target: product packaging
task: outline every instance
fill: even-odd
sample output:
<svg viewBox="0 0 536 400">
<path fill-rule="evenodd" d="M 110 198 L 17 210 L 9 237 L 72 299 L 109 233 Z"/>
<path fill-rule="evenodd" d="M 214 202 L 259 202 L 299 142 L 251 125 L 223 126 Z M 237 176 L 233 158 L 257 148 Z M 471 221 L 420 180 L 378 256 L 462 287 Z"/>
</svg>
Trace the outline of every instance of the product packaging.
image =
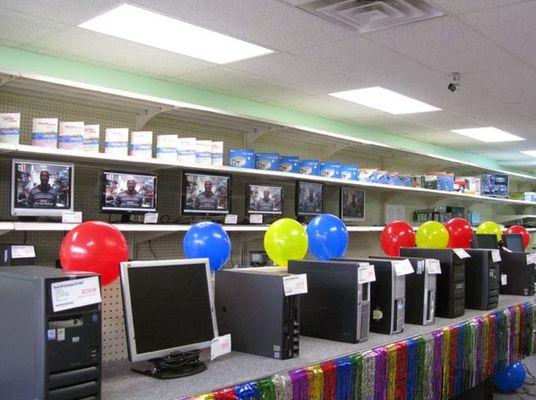
<svg viewBox="0 0 536 400">
<path fill-rule="evenodd" d="M 270 170 L 277 171 L 279 163 L 279 153 L 255 153 L 255 165 L 256 169 L 265 170 Z"/>
<path fill-rule="evenodd" d="M 243 168 L 250 168 L 255 169 L 255 149 L 229 149 L 228 156 L 229 154 L 229 166 Z"/>
<path fill-rule="evenodd" d="M 62 149 L 73 150 L 83 150 L 84 130 L 84 122 L 59 122 L 59 129 L 58 148 Z"/>
<path fill-rule="evenodd" d="M 19 144 L 20 134 L 20 113 L 0 113 L 0 143 L 7 144 L 11 144 L 15 145 Z"/>
<path fill-rule="evenodd" d="M 341 179 L 346 180 L 351 180 L 355 181 L 359 180 L 359 170 L 357 165 L 341 165 Z"/>
<path fill-rule="evenodd" d="M 279 171 L 284 172 L 295 173 L 299 173 L 300 164 L 300 160 L 299 157 L 295 156 L 280 156 L 279 161 Z"/>
<path fill-rule="evenodd" d="M 161 160 L 168 161 L 177 161 L 178 136 L 171 134 L 167 134 L 165 135 L 157 135 L 157 140 L 156 157 Z"/>
<path fill-rule="evenodd" d="M 377 176 L 377 172 L 378 170 L 374 168 L 362 168 L 360 169 L 359 170 L 359 181 L 366 182 L 371 182 L 373 181 L 375 176 Z"/>
<path fill-rule="evenodd" d="M 222 141 L 212 141 L 212 149 L 211 153 L 212 161 L 212 166 L 214 167 L 218 167 L 223 166 L 223 152 L 224 142 Z"/>
<path fill-rule="evenodd" d="M 105 154 L 117 156 L 128 156 L 128 140 L 129 132 L 128 128 L 107 128 L 105 132 Z"/>
<path fill-rule="evenodd" d="M 32 133 L 32 145 L 35 146 L 51 148 L 56 148 L 58 140 L 58 118 L 33 118 Z"/>
<path fill-rule="evenodd" d="M 319 176 L 320 174 L 320 161 L 318 160 L 301 160 L 299 173 L 301 174 L 308 175 L 312 175 Z"/>
<path fill-rule="evenodd" d="M 485 196 L 495 197 L 502 198 L 508 198 L 509 192 L 509 179 L 508 175 L 502 174 L 483 174 L 481 177 L 481 194 Z"/>
<path fill-rule="evenodd" d="M 99 145 L 100 125 L 84 125 L 84 143 L 83 148 L 85 152 L 95 153 L 99 153 Z"/>
<path fill-rule="evenodd" d="M 194 165 L 196 162 L 196 137 L 189 137 L 187 138 L 178 138 L 177 147 L 177 160 L 179 163 L 186 164 Z"/>
<path fill-rule="evenodd" d="M 321 176 L 328 178 L 341 178 L 341 164 L 337 162 L 323 162 L 321 163 L 320 172 Z"/>
<path fill-rule="evenodd" d="M 133 156 L 143 158 L 152 158 L 153 136 L 153 131 L 135 131 L 131 133 L 130 151 L 130 155 Z"/>
<path fill-rule="evenodd" d="M 212 166 L 212 141 L 208 140 L 196 140 L 196 165 L 205 166 Z"/>
</svg>

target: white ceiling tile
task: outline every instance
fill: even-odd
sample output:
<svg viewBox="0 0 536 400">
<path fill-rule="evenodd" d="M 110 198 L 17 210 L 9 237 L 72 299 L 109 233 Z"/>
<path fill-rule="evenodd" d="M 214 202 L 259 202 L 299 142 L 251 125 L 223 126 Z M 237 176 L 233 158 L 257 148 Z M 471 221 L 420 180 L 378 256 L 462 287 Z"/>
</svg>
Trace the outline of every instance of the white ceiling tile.
<svg viewBox="0 0 536 400">
<path fill-rule="evenodd" d="M 525 113 L 529 115 L 536 116 L 536 92 L 532 98 L 525 101 L 509 104 L 509 106 L 517 110 Z"/>
<path fill-rule="evenodd" d="M 41 19 L 27 14 L 0 8 L 0 39 L 6 43 L 19 44 L 25 44 L 59 30 L 65 29 L 65 25 Z"/>
<path fill-rule="evenodd" d="M 502 102 L 496 102 L 489 99 L 488 103 L 466 107 L 459 109 L 451 109 L 450 111 L 458 113 L 467 118 L 476 120 L 481 122 L 486 126 L 494 126 L 500 129 L 503 129 L 502 125 L 517 120 L 525 120 L 531 118 L 529 114 L 519 111 Z M 460 128 L 469 128 L 472 126 L 460 126 Z M 510 132 L 515 134 L 517 132 Z"/>
<path fill-rule="evenodd" d="M 456 129 L 462 124 L 472 126 L 480 125 L 478 121 L 467 118 L 457 113 L 446 111 L 444 110 L 440 112 L 423 113 L 398 116 L 404 120 L 413 123 L 432 128 L 432 129 L 446 131 Z M 410 132 L 408 136 L 412 136 Z"/>
<path fill-rule="evenodd" d="M 389 116 L 384 114 L 385 115 L 365 118 L 352 118 L 346 119 L 358 125 L 378 130 L 383 132 L 396 134 L 407 133 L 430 133 L 435 131 L 430 128 L 414 123 L 405 120 L 398 117 Z"/>
<path fill-rule="evenodd" d="M 509 5 L 521 2 L 527 0 L 426 0 L 431 4 L 437 7 L 441 8 L 449 13 L 456 14 L 482 10 Z"/>
</svg>

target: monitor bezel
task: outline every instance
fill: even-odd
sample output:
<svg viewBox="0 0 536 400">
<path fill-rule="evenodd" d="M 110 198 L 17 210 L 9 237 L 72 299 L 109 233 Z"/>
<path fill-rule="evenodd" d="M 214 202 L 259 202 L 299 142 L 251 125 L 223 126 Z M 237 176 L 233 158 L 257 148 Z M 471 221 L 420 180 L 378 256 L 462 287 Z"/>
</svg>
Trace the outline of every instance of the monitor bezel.
<svg viewBox="0 0 536 400">
<path fill-rule="evenodd" d="M 478 233 L 474 235 L 474 237 L 475 243 L 478 249 L 499 249 L 499 241 L 495 234 L 478 234 Z M 496 246 L 494 247 L 481 247 L 481 246 L 478 239 L 480 235 L 481 237 L 485 236 L 488 237 L 495 236 L 496 244 Z"/>
<path fill-rule="evenodd" d="M 245 206 L 246 210 L 246 215 L 256 214 L 259 215 L 282 215 L 284 208 L 284 187 L 281 185 L 256 184 L 252 184 L 248 183 L 246 190 L 246 202 Z M 279 188 L 281 191 L 281 211 L 258 211 L 250 210 L 250 201 L 251 187 L 254 186 L 266 187 L 275 188 Z"/>
<path fill-rule="evenodd" d="M 180 208 L 181 215 L 186 216 L 223 216 L 231 213 L 232 203 L 232 175 L 230 174 L 215 173 L 211 172 L 186 170 L 182 170 L 181 179 L 181 194 L 180 199 L 181 203 Z M 186 199 L 187 189 L 187 181 L 186 176 L 189 174 L 211 176 L 225 177 L 228 178 L 227 197 L 228 204 L 228 208 L 226 211 L 210 210 L 185 210 Z"/>
<path fill-rule="evenodd" d="M 297 180 L 295 187 L 295 212 L 296 216 L 315 216 L 320 215 L 324 213 L 325 205 L 324 193 L 325 187 L 324 183 L 306 180 Z M 299 210 L 299 193 L 300 185 L 304 183 L 311 183 L 321 185 L 321 199 L 322 197 L 321 211 L 317 213 L 313 213 L 301 212 Z"/>
<path fill-rule="evenodd" d="M 10 195 L 11 215 L 14 216 L 43 217 L 61 217 L 66 212 L 74 212 L 74 197 L 75 175 L 75 167 L 74 163 L 66 163 L 53 161 L 49 161 L 26 159 L 12 159 L 11 168 L 11 191 Z M 17 163 L 22 163 L 45 164 L 66 167 L 70 168 L 71 172 L 70 183 L 70 207 L 62 209 L 40 208 L 19 208 L 15 207 L 16 175 L 15 167 Z"/>
<path fill-rule="evenodd" d="M 100 186 L 101 190 L 100 195 L 100 209 L 102 213 L 117 214 L 115 213 L 121 214 L 125 213 L 132 214 L 141 214 L 152 213 L 157 212 L 158 202 L 158 174 L 152 173 L 142 173 L 135 171 L 124 171 L 108 169 L 102 169 L 100 177 L 101 182 Z M 104 174 L 106 173 L 125 174 L 145 176 L 150 176 L 155 178 L 155 203 L 153 208 L 106 208 L 104 199 L 103 194 L 105 190 L 105 183 Z"/>
<path fill-rule="evenodd" d="M 146 268 L 167 266 L 172 267 L 179 267 L 188 264 L 204 264 L 205 268 L 213 329 L 214 338 L 219 337 L 215 310 L 214 291 L 210 267 L 208 258 L 194 258 L 190 259 L 179 259 L 152 261 L 129 261 L 120 263 L 122 295 L 129 357 L 130 362 L 136 362 L 165 357 L 173 353 L 190 351 L 195 350 L 200 350 L 211 347 L 212 340 L 181 346 L 143 353 L 137 351 L 131 301 L 130 283 L 128 277 L 128 272 L 130 268 Z"/>
<path fill-rule="evenodd" d="M 503 246 L 507 248 L 509 250 L 513 252 L 525 252 L 525 249 L 523 245 L 523 235 L 519 234 L 503 234 Z M 520 251 L 513 250 L 509 248 L 507 242 L 509 237 L 510 238 L 513 237 L 519 238 L 521 245 L 522 250 Z"/>
<path fill-rule="evenodd" d="M 342 186 L 339 191 L 340 200 L 339 198 L 340 206 L 340 217 L 342 221 L 346 221 L 361 222 L 365 220 L 366 214 L 366 192 L 364 188 L 355 187 L 351 186 Z M 354 190 L 359 190 L 363 192 L 363 216 L 362 218 L 354 217 L 345 217 L 344 215 L 343 198 L 343 193 L 345 189 Z"/>
</svg>

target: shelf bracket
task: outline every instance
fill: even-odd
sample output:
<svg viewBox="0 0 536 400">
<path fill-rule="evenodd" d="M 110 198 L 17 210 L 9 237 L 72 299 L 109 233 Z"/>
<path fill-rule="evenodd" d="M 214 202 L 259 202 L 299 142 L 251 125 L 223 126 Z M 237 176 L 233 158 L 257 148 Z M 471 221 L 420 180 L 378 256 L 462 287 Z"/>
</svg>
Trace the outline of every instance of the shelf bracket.
<svg viewBox="0 0 536 400">
<path fill-rule="evenodd" d="M 2 86 L 16 79 L 17 79 L 17 77 L 13 75 L 2 75 L 4 74 L 0 75 L 0 86 Z"/>
<path fill-rule="evenodd" d="M 324 158 L 327 159 L 331 158 L 333 156 L 340 151 L 350 146 L 347 145 L 349 144 L 335 143 L 334 144 L 328 145 L 325 150 L 323 154 Z"/>
<path fill-rule="evenodd" d="M 170 111 L 175 109 L 178 107 L 170 106 L 162 106 L 150 109 L 146 109 L 140 113 L 136 114 L 135 124 L 136 130 L 140 130 L 154 117 L 162 113 Z"/>
</svg>

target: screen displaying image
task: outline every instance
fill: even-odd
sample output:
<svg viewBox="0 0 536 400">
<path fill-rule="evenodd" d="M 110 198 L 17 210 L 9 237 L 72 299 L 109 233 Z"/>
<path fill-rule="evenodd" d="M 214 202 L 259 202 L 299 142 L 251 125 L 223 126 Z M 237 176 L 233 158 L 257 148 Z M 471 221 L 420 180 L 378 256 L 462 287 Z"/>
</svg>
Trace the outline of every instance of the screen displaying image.
<svg viewBox="0 0 536 400">
<path fill-rule="evenodd" d="M 32 215 L 36 216 L 59 215 L 64 211 L 72 210 L 72 194 L 73 174 L 74 166 L 69 164 L 35 161 L 13 160 L 12 169 L 12 195 L 13 199 L 12 204 L 12 215 Z"/>
<path fill-rule="evenodd" d="M 296 215 L 314 215 L 321 214 L 323 210 L 323 184 L 319 183 L 300 181 L 298 180 L 296 190 L 297 199 L 296 202 Z"/>
<path fill-rule="evenodd" d="M 283 188 L 279 186 L 251 185 L 248 185 L 248 213 L 253 214 L 282 214 L 283 198 Z"/>
<path fill-rule="evenodd" d="M 341 190 L 341 218 L 346 221 L 350 220 L 359 221 L 364 220 L 365 216 L 365 193 L 364 189 L 361 189 L 349 187 L 342 187 Z"/>
<path fill-rule="evenodd" d="M 213 174 L 209 175 L 190 172 L 184 172 L 183 177 L 182 209 L 183 213 L 198 214 L 225 214 L 229 213 L 230 207 L 230 176 Z"/>
<path fill-rule="evenodd" d="M 156 175 L 139 174 L 109 171 L 102 172 L 102 210 L 107 211 L 151 212 L 156 210 L 156 189 L 157 179 Z"/>
</svg>

